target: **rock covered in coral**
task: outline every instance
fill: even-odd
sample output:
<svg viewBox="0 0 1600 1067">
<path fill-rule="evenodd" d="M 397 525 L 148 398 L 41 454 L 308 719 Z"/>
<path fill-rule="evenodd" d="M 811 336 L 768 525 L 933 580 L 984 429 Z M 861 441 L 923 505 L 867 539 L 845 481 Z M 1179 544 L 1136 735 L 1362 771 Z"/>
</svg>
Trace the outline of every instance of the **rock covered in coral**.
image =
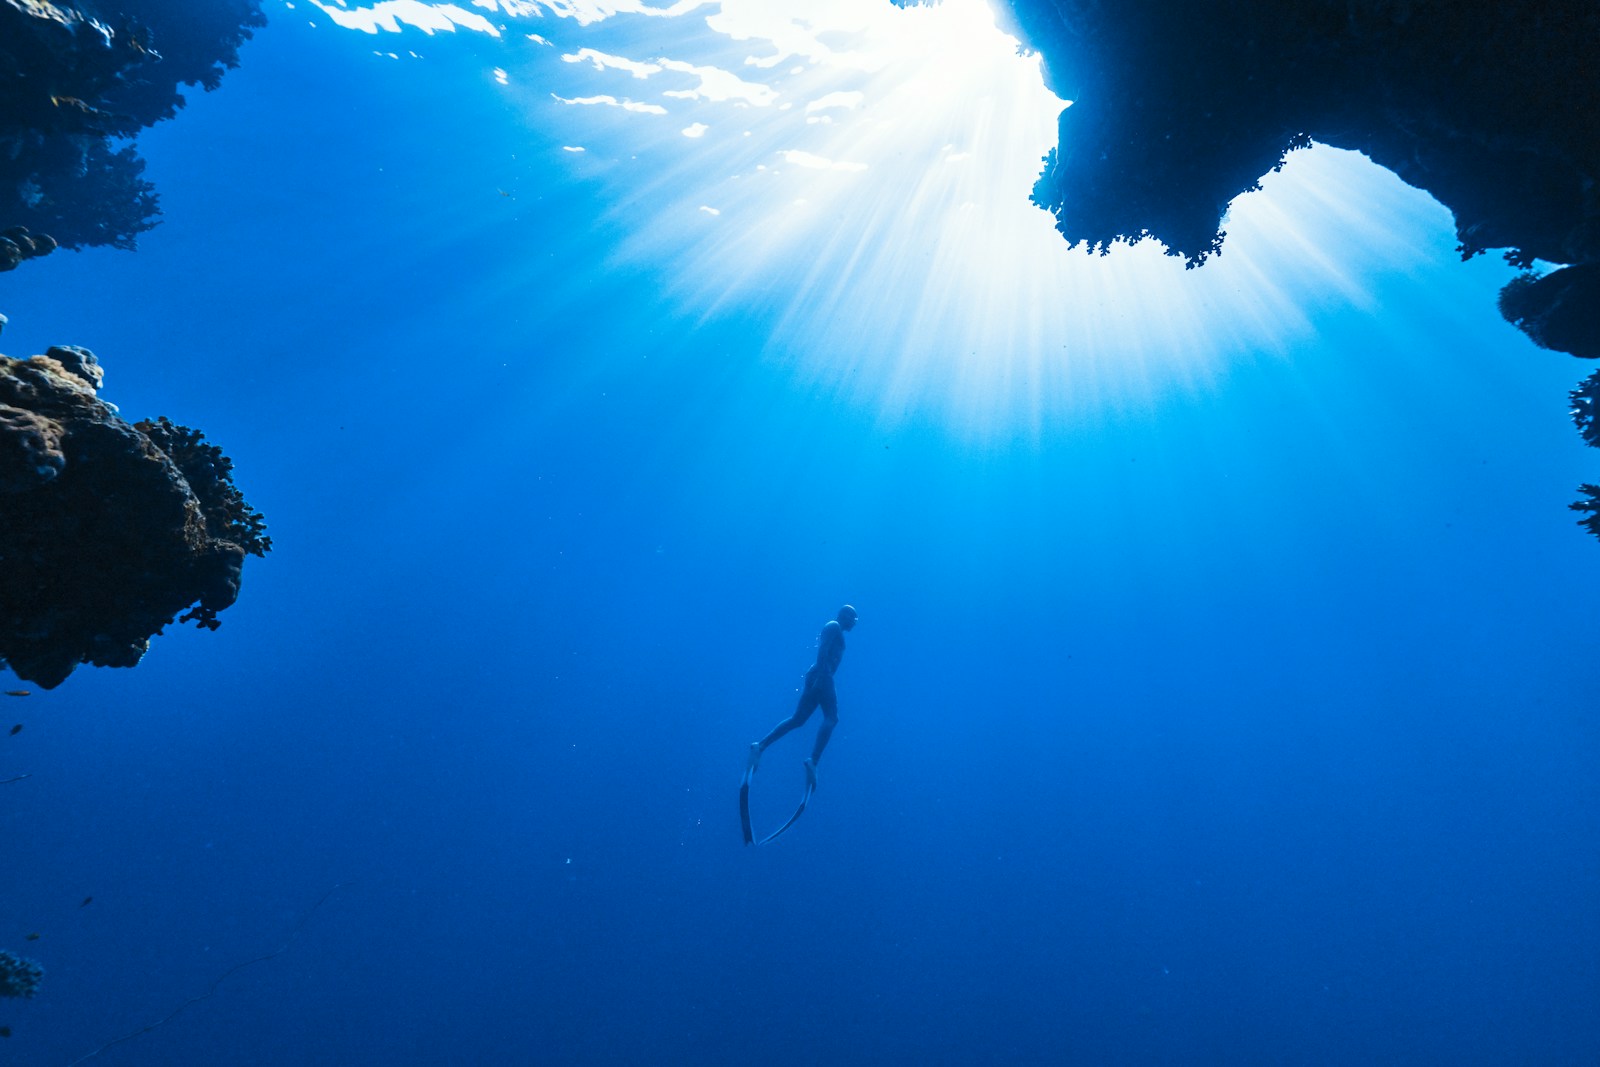
<svg viewBox="0 0 1600 1067">
<path fill-rule="evenodd" d="M 150 638 L 178 616 L 215 630 L 218 613 L 237 599 L 244 557 L 271 549 L 261 515 L 250 508 L 231 480 L 232 462 L 197 432 L 162 419 L 130 425 L 96 395 L 104 375 L 97 359 L 87 349 L 63 346 L 24 360 L 0 356 L 0 662 L 21 677 L 51 689 L 81 664 L 134 666 L 148 648 Z"/>
<path fill-rule="evenodd" d="M 6 230 L 0 232 L 0 272 L 13 270 L 23 262 L 49 253 L 57 247 L 56 241 L 47 235 L 32 235 L 25 226 L 14 226 Z"/>
<path fill-rule="evenodd" d="M 0 997 L 23 998 L 32 998 L 37 992 L 44 974 L 43 968 L 37 962 L 0 949 Z"/>
<path fill-rule="evenodd" d="M 1590 375 L 1568 395 L 1572 405 L 1570 410 L 1573 420 L 1585 442 L 1592 447 L 1600 447 L 1600 370 Z"/>
<path fill-rule="evenodd" d="M 1600 447 L 1600 370 L 1590 375 L 1569 394 L 1572 405 L 1571 416 L 1585 442 L 1592 447 Z M 1584 484 L 1578 487 L 1584 498 L 1568 506 L 1584 515 L 1578 523 L 1596 537 L 1600 537 L 1600 486 Z"/>
<path fill-rule="evenodd" d="M 21 492 L 44 484 L 55 478 L 65 466 L 65 458 L 61 450 L 62 436 L 60 424 L 32 412 L 0 404 L 0 494 Z"/>
<path fill-rule="evenodd" d="M 1543 347 L 1586 358 L 1600 358 L 1600 260 L 1560 269 L 1542 276 L 1527 274 L 1513 280 L 1500 293 L 1499 304 L 1503 317 L 1517 326 L 1535 343 Z"/>
<path fill-rule="evenodd" d="M 237 64 L 237 48 L 264 20 L 258 0 L 76 0 L 72 3 L 37 0 L 0 0 L 0 227 L 27 226 L 38 250 L 30 252 L 7 231 L 0 239 L 0 270 L 15 253 L 3 243 L 9 239 L 23 259 L 45 252 L 43 233 L 68 248 L 102 245 L 131 249 L 138 234 L 154 225 L 159 212 L 153 185 L 143 178 L 144 164 L 129 141 L 142 129 L 174 115 L 185 102 L 178 88 L 187 84 L 216 89 L 224 70 Z"/>
<path fill-rule="evenodd" d="M 1582 499 L 1569 505 L 1570 510 L 1581 512 L 1585 516 L 1577 522 L 1596 537 L 1600 537 L 1600 486 L 1586 483 L 1579 486 L 1579 491 L 1584 495 Z"/>
</svg>

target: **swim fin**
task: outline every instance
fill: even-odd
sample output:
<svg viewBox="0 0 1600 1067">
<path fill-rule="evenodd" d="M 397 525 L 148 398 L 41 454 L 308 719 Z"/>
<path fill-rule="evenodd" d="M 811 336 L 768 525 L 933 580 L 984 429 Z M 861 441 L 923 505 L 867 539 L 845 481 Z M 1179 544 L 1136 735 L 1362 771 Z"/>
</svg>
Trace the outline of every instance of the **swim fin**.
<svg viewBox="0 0 1600 1067">
<path fill-rule="evenodd" d="M 745 844 L 768 844 L 789 829 L 802 815 L 817 786 L 815 762 L 809 758 L 805 760 L 806 782 L 804 793 L 798 807 L 785 823 L 759 841 L 754 841 L 751 827 L 748 802 L 749 787 L 754 768 L 753 762 L 747 769 L 740 791 L 740 802 L 741 820 Z"/>
<path fill-rule="evenodd" d="M 749 790 L 755 767 L 754 759 L 747 767 L 740 786 L 739 797 L 741 824 L 744 844 L 748 846 L 753 843 L 753 837 L 749 807 Z"/>
</svg>

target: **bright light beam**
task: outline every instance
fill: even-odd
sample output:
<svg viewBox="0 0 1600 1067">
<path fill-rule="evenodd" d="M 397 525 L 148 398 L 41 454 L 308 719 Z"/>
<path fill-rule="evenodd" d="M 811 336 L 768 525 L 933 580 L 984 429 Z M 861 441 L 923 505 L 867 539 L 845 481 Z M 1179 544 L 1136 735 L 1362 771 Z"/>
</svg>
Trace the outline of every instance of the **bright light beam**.
<svg viewBox="0 0 1600 1067">
<path fill-rule="evenodd" d="M 1202 388 L 1236 356 L 1290 352 L 1314 327 L 1317 308 L 1371 304 L 1370 278 L 1419 254 L 1449 223 L 1444 210 L 1354 154 L 1321 148 L 1302 153 L 1233 206 L 1223 255 L 1190 272 L 1151 241 L 1101 257 L 1070 249 L 1027 197 L 1064 105 L 1044 88 L 1036 58 L 1021 56 L 982 0 L 956 0 L 905 9 L 857 0 L 727 0 L 644 10 L 639 5 L 545 5 L 569 24 L 540 26 L 564 59 L 554 87 L 548 50 L 530 42 L 527 62 L 507 86 L 569 142 L 589 149 L 580 159 L 606 179 L 615 222 L 630 233 L 618 255 L 653 270 L 688 315 L 709 315 L 729 307 L 764 310 L 772 324 L 767 355 L 792 363 L 803 383 L 876 408 L 887 423 L 930 417 L 975 437 L 1026 435 L 1115 408 L 1148 406 L 1170 388 Z M 620 101 L 636 114 L 601 128 L 573 104 Z"/>
</svg>

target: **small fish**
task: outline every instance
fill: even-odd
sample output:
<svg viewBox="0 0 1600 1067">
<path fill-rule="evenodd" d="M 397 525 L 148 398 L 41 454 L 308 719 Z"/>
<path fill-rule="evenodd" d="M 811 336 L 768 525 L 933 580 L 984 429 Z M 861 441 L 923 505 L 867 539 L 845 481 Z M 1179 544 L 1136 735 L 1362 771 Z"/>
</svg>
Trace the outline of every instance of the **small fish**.
<svg viewBox="0 0 1600 1067">
<path fill-rule="evenodd" d="M 12 1034 L 11 1028 L 6 1026 L 0 1026 L 0 1038 L 9 1038 Z"/>
<path fill-rule="evenodd" d="M 14 736 L 20 732 L 23 728 L 23 724 L 17 723 L 9 731 L 10 736 Z"/>
<path fill-rule="evenodd" d="M 93 898 L 92 896 L 86 896 L 81 902 L 79 906 L 80 908 L 88 906 L 92 902 Z"/>
<path fill-rule="evenodd" d="M 499 194 L 503 197 L 509 197 L 513 194 L 507 191 L 502 189 L 498 189 Z"/>
<path fill-rule="evenodd" d="M 6 695 L 14 697 L 24 697 L 29 696 L 31 691 L 23 689 L 12 689 L 4 691 Z"/>
<path fill-rule="evenodd" d="M 37 932 L 33 932 L 26 935 L 25 940 L 30 941 L 36 941 L 41 938 L 41 934 Z"/>
</svg>

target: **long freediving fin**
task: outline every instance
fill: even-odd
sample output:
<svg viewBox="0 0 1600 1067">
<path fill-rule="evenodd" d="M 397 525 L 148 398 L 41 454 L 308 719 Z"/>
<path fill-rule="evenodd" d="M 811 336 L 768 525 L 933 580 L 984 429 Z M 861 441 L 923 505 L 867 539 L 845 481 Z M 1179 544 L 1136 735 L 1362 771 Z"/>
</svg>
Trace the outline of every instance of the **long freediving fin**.
<svg viewBox="0 0 1600 1067">
<path fill-rule="evenodd" d="M 816 788 L 815 763 L 808 758 L 805 762 L 806 780 L 805 789 L 800 803 L 788 820 L 777 829 L 756 843 L 762 845 L 769 843 L 785 832 L 801 817 Z M 745 787 L 741 789 L 742 812 L 745 816 L 745 824 L 748 830 L 748 808 L 742 805 L 748 791 L 748 772 Z M 747 843 L 749 843 L 749 837 L 747 832 Z"/>
<path fill-rule="evenodd" d="M 748 846 L 753 843 L 753 837 L 749 807 L 749 791 L 754 770 L 753 762 L 747 768 L 742 780 L 739 792 L 740 815 L 744 844 Z"/>
</svg>

